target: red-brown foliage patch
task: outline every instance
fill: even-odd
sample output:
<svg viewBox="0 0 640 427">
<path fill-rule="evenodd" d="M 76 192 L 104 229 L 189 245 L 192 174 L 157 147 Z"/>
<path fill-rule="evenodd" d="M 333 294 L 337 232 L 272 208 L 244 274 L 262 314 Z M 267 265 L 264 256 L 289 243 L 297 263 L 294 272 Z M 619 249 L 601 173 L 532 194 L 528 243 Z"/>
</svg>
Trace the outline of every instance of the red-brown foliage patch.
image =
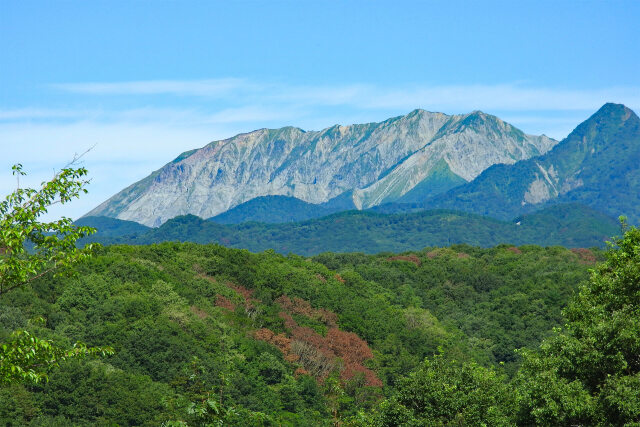
<svg viewBox="0 0 640 427">
<path fill-rule="evenodd" d="M 300 367 L 299 367 L 295 370 L 294 375 L 297 378 L 302 375 L 309 375 L 309 371 L 308 373 L 304 368 Z"/>
<path fill-rule="evenodd" d="M 274 332 L 267 328 L 262 328 L 254 332 L 254 338 L 258 340 L 269 342 L 270 342 L 274 335 L 275 335 Z"/>
<path fill-rule="evenodd" d="M 324 323 L 328 326 L 334 327 L 337 325 L 338 317 L 335 313 L 325 309 L 314 309 L 309 302 L 295 296 L 292 301 L 288 296 L 283 295 L 276 300 L 276 301 L 281 307 L 289 312 L 301 315 Z"/>
<path fill-rule="evenodd" d="M 217 294 L 216 296 L 216 300 L 215 304 L 216 306 L 224 308 L 228 310 L 233 311 L 235 310 L 235 304 L 234 304 L 227 298 L 221 295 Z"/>
<path fill-rule="evenodd" d="M 343 331 L 336 328 L 331 328 L 327 333 L 325 338 L 328 342 L 331 349 L 337 356 L 341 357 L 344 363 L 341 378 L 344 380 L 348 380 L 354 377 L 358 373 L 364 374 L 367 385 L 374 386 L 382 386 L 382 382 L 373 371 L 363 366 L 363 363 L 367 360 L 373 358 L 373 354 L 366 342 L 354 333 Z"/>
<path fill-rule="evenodd" d="M 298 361 L 299 360 L 299 356 L 296 354 L 290 353 L 285 356 L 284 359 L 290 363 L 293 363 Z"/>
<path fill-rule="evenodd" d="M 290 354 L 290 348 L 291 340 L 283 334 L 274 334 L 274 332 L 267 328 L 262 328 L 254 332 L 254 337 L 255 339 L 271 343 L 275 346 L 286 356 Z"/>
<path fill-rule="evenodd" d="M 341 275 L 336 273 L 334 277 L 335 277 L 335 279 L 342 283 L 346 283 L 347 282 L 343 279 Z"/>
<path fill-rule="evenodd" d="M 522 251 L 518 248 L 514 246 L 506 249 L 506 250 L 511 252 L 515 254 L 522 254 Z"/>
<path fill-rule="evenodd" d="M 318 273 L 317 272 L 316 277 L 317 279 L 324 283 L 326 283 L 327 280 L 326 279 L 322 274 Z"/>
<path fill-rule="evenodd" d="M 393 256 L 389 258 L 386 259 L 389 261 L 395 261 L 397 260 L 410 262 L 416 265 L 416 266 L 420 266 L 421 262 L 417 255 L 398 255 L 397 256 Z"/>
<path fill-rule="evenodd" d="M 296 326 L 293 330 L 291 336 L 292 340 L 303 342 L 312 346 L 320 351 L 324 354 L 328 356 L 333 356 L 332 351 L 328 343 L 324 337 L 312 329 L 308 327 L 304 327 Z"/>
<path fill-rule="evenodd" d="M 425 255 L 430 259 L 433 259 L 437 257 L 438 257 L 439 253 L 437 250 L 434 250 L 429 252 Z"/>
<path fill-rule="evenodd" d="M 467 254 L 462 252 L 458 253 L 457 254 L 457 258 L 461 259 L 465 259 L 471 257 Z"/>
<path fill-rule="evenodd" d="M 284 295 L 276 300 L 285 310 L 278 314 L 284 321 L 284 325 L 290 333 L 288 337 L 283 334 L 276 335 L 268 329 L 261 329 L 255 332 L 254 338 L 268 342 L 278 347 L 288 362 L 301 364 L 301 372 L 308 373 L 322 382 L 334 369 L 339 368 L 342 380 L 346 381 L 361 373 L 364 377 L 367 385 L 380 387 L 382 383 L 375 373 L 362 364 L 367 360 L 373 358 L 373 354 L 365 341 L 354 333 L 342 331 L 337 328 L 337 316 L 329 311 L 321 309 L 313 309 L 309 302 L 297 298 L 291 299 Z M 325 337 L 308 327 L 299 326 L 290 312 L 316 318 L 330 314 L 336 317 L 330 317 L 334 323 L 329 328 Z"/>
<path fill-rule="evenodd" d="M 591 250 L 584 248 L 574 248 L 570 250 L 572 251 L 571 252 L 577 255 L 581 263 L 586 264 L 592 264 L 596 263 L 597 259 L 596 257 Z"/>
<path fill-rule="evenodd" d="M 276 346 L 279 349 L 286 355 L 290 353 L 291 340 L 281 333 L 281 334 L 274 335 L 270 342 Z"/>
<path fill-rule="evenodd" d="M 286 329 L 292 330 L 297 327 L 297 322 L 293 319 L 289 313 L 283 311 L 278 314 L 278 316 L 284 320 L 284 325 Z"/>
<path fill-rule="evenodd" d="M 235 291 L 241 295 L 246 299 L 244 300 L 249 300 L 253 294 L 255 290 L 251 290 L 244 287 L 240 285 L 237 285 L 231 282 L 226 282 L 226 286 Z"/>
</svg>

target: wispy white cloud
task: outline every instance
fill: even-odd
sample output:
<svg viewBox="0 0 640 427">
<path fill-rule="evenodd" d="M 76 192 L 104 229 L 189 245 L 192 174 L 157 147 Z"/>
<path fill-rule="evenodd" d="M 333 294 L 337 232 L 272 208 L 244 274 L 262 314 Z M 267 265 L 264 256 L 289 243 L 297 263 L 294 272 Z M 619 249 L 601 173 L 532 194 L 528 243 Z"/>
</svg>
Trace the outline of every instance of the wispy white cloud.
<svg viewBox="0 0 640 427">
<path fill-rule="evenodd" d="M 78 111 L 58 109 L 27 108 L 19 108 L 17 109 L 8 109 L 0 110 L 0 120 L 23 120 L 46 119 L 77 118 L 78 114 Z"/>
<path fill-rule="evenodd" d="M 225 124 L 255 122 L 268 122 L 276 120 L 290 121 L 305 115 L 305 110 L 284 105 L 275 106 L 247 105 L 240 107 L 222 108 L 217 111 L 206 111 L 202 108 L 170 108 L 144 107 L 121 110 L 91 109 L 62 110 L 52 109 L 30 109 L 0 110 L 0 123 L 49 122 L 81 122 L 94 121 L 100 123 L 121 123 L 138 124 L 161 123 L 165 126 L 172 124 L 179 125 Z"/>
<path fill-rule="evenodd" d="M 180 80 L 161 80 L 117 82 L 61 83 L 51 84 L 52 88 L 74 93 L 92 95 L 158 95 L 167 94 L 185 96 L 201 96 L 214 97 L 224 95 L 239 89 L 251 89 L 252 84 L 243 79 L 233 78 L 223 78 L 221 79 L 193 80 L 184 81 Z"/>
<path fill-rule="evenodd" d="M 505 85 L 480 85 L 458 86 L 422 87 L 375 92 L 368 98 L 366 104 L 372 108 L 381 106 L 390 107 L 394 106 L 417 105 L 431 106 L 442 109 L 470 110 L 471 109 L 532 111 L 551 110 L 590 110 L 598 108 L 607 101 L 618 102 L 640 107 L 640 87 L 616 87 L 600 89 L 590 89 L 580 90 L 525 87 L 507 84 Z"/>
<path fill-rule="evenodd" d="M 308 88 L 297 87 L 285 88 L 272 96 L 278 100 L 291 101 L 304 104 L 333 105 L 347 105 L 363 109 L 402 109 L 423 108 L 446 112 L 459 111 L 469 111 L 478 109 L 507 111 L 592 110 L 609 101 L 624 103 L 634 107 L 640 106 L 640 87 L 616 87 L 584 90 L 529 87 L 513 84 L 487 85 L 431 86 L 418 85 L 393 88 L 382 88 L 364 85 L 357 85 L 340 87 Z"/>
<path fill-rule="evenodd" d="M 0 122 L 49 121 L 144 124 L 184 127 L 211 125 L 232 127 L 236 124 L 245 123 L 244 131 L 262 127 L 293 125 L 309 129 L 337 123 L 348 124 L 351 117 L 362 117 L 366 120 L 379 120 L 391 115 L 401 114 L 417 108 L 448 113 L 463 113 L 478 109 L 506 118 L 529 116 L 527 120 L 513 119 L 512 123 L 531 133 L 545 133 L 562 138 L 573 127 L 566 113 L 573 112 L 572 116 L 579 117 L 609 101 L 624 103 L 634 109 L 640 108 L 640 87 L 617 87 L 576 90 L 526 86 L 522 84 L 433 86 L 419 85 L 390 88 L 364 84 L 304 86 L 268 83 L 261 84 L 242 79 L 227 79 L 184 81 L 143 81 L 108 83 L 57 84 L 56 88 L 83 94 L 88 105 L 102 105 L 101 109 L 83 108 L 75 110 L 26 108 L 0 110 Z M 141 102 L 148 104 L 123 110 L 104 108 L 100 97 L 111 94 L 121 94 L 130 96 L 129 104 L 135 105 L 136 95 L 155 95 L 159 97 L 158 103 L 145 97 Z M 174 104 L 171 96 L 187 97 Z M 158 105 L 181 105 L 181 107 L 158 107 Z M 531 123 L 536 124 L 529 129 L 525 128 Z M 558 116 L 564 123 L 558 123 Z"/>
<path fill-rule="evenodd" d="M 289 86 L 285 85 L 271 86 L 275 90 L 266 92 L 266 97 L 274 102 L 279 102 L 306 105 L 335 106 L 340 105 L 345 105 L 356 106 L 360 108 L 372 108 L 366 104 L 369 99 L 375 98 L 383 93 L 381 89 L 371 85 L 359 84 L 343 85 L 332 86 L 328 85 L 314 86 Z"/>
<path fill-rule="evenodd" d="M 432 86 L 419 84 L 394 87 L 381 87 L 366 84 L 301 86 L 278 83 L 267 83 L 253 82 L 245 79 L 227 78 L 225 79 L 181 81 L 174 80 L 158 81 L 138 81 L 114 83 L 70 83 L 53 85 L 56 89 L 88 95 L 172 95 L 190 97 L 211 97 L 243 105 L 267 104 L 297 106 L 346 106 L 364 109 L 399 109 L 426 108 L 444 111 L 463 111 L 479 109 L 499 110 L 591 110 L 608 101 L 620 102 L 635 107 L 640 107 L 640 87 L 616 87 L 589 89 L 569 89 L 526 86 L 522 84 L 474 85 L 440 85 Z"/>
</svg>

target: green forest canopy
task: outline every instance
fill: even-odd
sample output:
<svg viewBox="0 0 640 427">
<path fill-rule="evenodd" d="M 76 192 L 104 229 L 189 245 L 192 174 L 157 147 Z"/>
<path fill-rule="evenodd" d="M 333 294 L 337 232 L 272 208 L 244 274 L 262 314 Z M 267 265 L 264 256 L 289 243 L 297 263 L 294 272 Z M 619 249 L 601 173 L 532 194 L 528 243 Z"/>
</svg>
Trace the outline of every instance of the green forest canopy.
<svg viewBox="0 0 640 427">
<path fill-rule="evenodd" d="M 533 350 L 563 322 L 562 309 L 588 275 L 588 269 L 605 256 L 598 250 L 570 250 L 559 247 L 503 246 L 485 249 L 463 245 L 398 254 L 382 253 L 377 255 L 325 253 L 312 258 L 266 252 L 256 254 L 215 245 L 167 243 L 145 246 L 112 246 L 81 266 L 76 279 L 42 279 L 7 296 L 0 306 L 0 324 L 3 338 L 14 329 L 28 328 L 59 343 L 83 341 L 90 345 L 112 345 L 116 355 L 104 360 L 81 360 L 62 364 L 46 383 L 3 386 L 0 414 L 4 423 L 44 425 L 94 424 L 153 425 L 169 421 L 198 425 L 213 419 L 239 425 L 251 418 L 256 424 L 329 425 L 334 418 L 355 423 L 379 423 L 396 413 L 418 419 L 425 414 L 407 411 L 407 397 L 416 393 L 411 378 L 433 372 L 469 372 L 455 382 L 472 378 L 470 387 L 490 390 L 489 402 L 498 405 L 496 419 L 516 422 L 537 416 L 538 407 L 527 408 L 523 401 L 503 401 L 499 395 L 524 396 L 535 387 L 524 380 L 523 373 L 536 369 L 534 353 L 525 353 L 525 369 L 515 349 L 525 347 Z M 453 415 L 472 423 L 474 414 L 459 410 L 472 404 L 446 395 Z M 27 326 L 27 320 L 36 316 L 47 318 L 47 326 Z M 588 399 L 581 419 L 600 410 Z M 447 366 L 465 366 L 461 371 Z"/>
</svg>

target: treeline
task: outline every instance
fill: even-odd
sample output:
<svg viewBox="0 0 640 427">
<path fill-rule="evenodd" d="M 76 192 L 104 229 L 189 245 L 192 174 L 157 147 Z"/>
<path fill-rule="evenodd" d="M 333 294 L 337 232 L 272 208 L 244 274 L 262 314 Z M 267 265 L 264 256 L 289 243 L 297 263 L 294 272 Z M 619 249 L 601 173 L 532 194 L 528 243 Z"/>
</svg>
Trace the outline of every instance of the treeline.
<svg viewBox="0 0 640 427">
<path fill-rule="evenodd" d="M 116 352 L 111 358 L 73 360 L 50 373 L 48 381 L 37 384 L 19 383 L 0 386 L 0 425 L 205 425 L 216 422 L 232 425 L 424 424 L 426 419 L 445 424 L 552 422 L 565 413 L 572 401 L 563 401 L 563 407 L 542 413 L 537 406 L 545 399 L 531 382 L 540 368 L 562 373 L 532 353 L 515 353 L 517 348 L 537 349 L 543 339 L 560 339 L 550 331 L 564 323 L 561 311 L 604 253 L 599 250 L 503 245 L 488 249 L 462 245 L 397 254 L 383 253 L 377 255 L 324 253 L 313 258 L 294 255 L 284 256 L 271 251 L 256 253 L 221 246 L 186 243 L 165 243 L 146 246 L 114 246 L 101 249 L 97 256 L 80 266 L 77 279 L 42 278 L 3 297 L 0 307 L 0 338 L 4 341 L 11 331 L 23 328 L 67 346 L 78 341 L 94 346 L 111 346 Z M 597 414 L 588 389 L 579 389 L 576 376 L 558 384 L 558 393 L 576 399 L 583 411 L 570 420 L 592 420 L 584 414 Z M 531 394 L 531 409 L 512 399 L 516 385 Z M 30 323 L 36 317 L 46 318 L 46 324 Z M 579 310 L 580 302 L 571 304 L 570 310 Z M 488 409 L 489 419 L 477 418 Z"/>
<path fill-rule="evenodd" d="M 77 224 L 93 226 L 103 231 L 83 242 L 94 241 L 106 244 L 148 244 L 166 241 L 186 241 L 198 243 L 218 243 L 226 246 L 246 249 L 257 252 L 272 248 L 281 253 L 294 253 L 307 256 L 329 251 L 378 253 L 384 251 L 399 252 L 418 249 L 428 246 L 446 246 L 463 243 L 479 246 L 489 247 L 508 242 L 515 245 L 536 244 L 544 246 L 561 245 L 567 247 L 604 247 L 605 240 L 619 232 L 619 224 L 613 219 L 582 205 L 568 204 L 551 206 L 532 214 L 526 215 L 509 222 L 457 211 L 437 210 L 388 215 L 366 211 L 349 211 L 307 221 L 294 223 L 270 224 L 252 222 L 230 225 L 219 224 L 190 215 L 173 218 L 158 228 L 150 229 L 130 222 L 100 217 L 90 217 L 79 220 Z"/>
</svg>

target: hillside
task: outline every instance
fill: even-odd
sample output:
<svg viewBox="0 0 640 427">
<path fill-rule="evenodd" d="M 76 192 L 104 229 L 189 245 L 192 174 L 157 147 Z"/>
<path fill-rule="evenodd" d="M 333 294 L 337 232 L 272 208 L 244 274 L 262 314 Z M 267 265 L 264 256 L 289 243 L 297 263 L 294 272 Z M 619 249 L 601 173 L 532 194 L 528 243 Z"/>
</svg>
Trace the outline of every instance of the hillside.
<svg viewBox="0 0 640 427">
<path fill-rule="evenodd" d="M 282 196 L 262 196 L 241 204 L 225 212 L 208 219 L 214 222 L 221 224 L 236 224 L 247 222 L 280 223 L 287 222 L 297 222 L 329 215 L 341 209 L 333 209 L 323 204 L 319 205 L 308 203 L 292 197 Z"/>
<path fill-rule="evenodd" d="M 530 212 L 548 204 L 572 202 L 578 202 L 613 217 L 625 214 L 633 224 L 640 222 L 640 118 L 631 110 L 621 104 L 606 104 L 586 121 L 582 123 L 566 138 L 545 154 L 510 165 L 493 165 L 471 182 L 425 201 L 421 207 L 432 209 L 437 208 L 456 209 L 502 219 L 509 219 L 526 212 Z"/>
<path fill-rule="evenodd" d="M 336 125 L 320 131 L 305 131 L 299 128 L 261 129 L 220 141 L 215 141 L 199 149 L 186 152 L 147 177 L 123 190 L 91 211 L 86 216 L 103 216 L 135 221 L 148 226 L 158 226 L 175 216 L 191 214 L 204 218 L 212 217 L 258 197 L 274 195 L 294 197 L 308 203 L 319 204 L 342 197 L 343 204 L 361 209 L 396 200 L 417 187 L 416 193 L 408 197 L 432 195 L 473 179 L 489 166 L 499 163 L 511 163 L 544 153 L 557 142 L 545 136 L 531 136 L 493 116 L 477 111 L 462 116 L 416 110 L 410 113 L 381 122 L 344 126 Z"/>
<path fill-rule="evenodd" d="M 512 374 L 520 363 L 512 350 L 524 346 L 535 347 L 551 328 L 562 323 L 560 310 L 601 253 L 531 246 L 484 249 L 460 246 L 400 254 L 324 254 L 313 259 L 293 255 L 286 257 L 270 252 L 257 254 L 212 245 L 166 243 L 142 247 L 116 246 L 107 248 L 81 267 L 77 279 L 45 278 L 5 296 L 0 305 L 0 338 L 17 328 L 29 328 L 38 335 L 59 342 L 83 341 L 90 345 L 112 345 L 116 354 L 108 359 L 80 360 L 64 364 L 50 374 L 49 381 L 34 385 L 15 384 L 0 387 L 0 425 L 159 425 L 170 420 L 202 425 L 197 409 L 207 398 L 224 410 L 228 425 L 333 425 L 337 417 L 344 419 L 361 410 L 369 413 L 384 395 L 390 395 L 401 379 L 441 348 L 449 357 L 497 367 L 501 361 Z M 38 315 L 47 318 L 46 326 L 27 323 Z M 336 385 L 343 394 L 339 404 L 335 400 Z"/>
<path fill-rule="evenodd" d="M 569 247 L 602 247 L 607 239 L 619 233 L 619 226 L 616 221 L 587 207 L 575 204 L 557 206 L 524 216 L 516 221 L 507 222 L 456 211 L 433 210 L 404 214 L 385 215 L 366 211 L 348 211 L 298 223 L 273 224 L 249 223 L 222 225 L 193 216 L 185 216 L 174 218 L 161 226 L 136 235 L 117 237 L 99 234 L 91 239 L 106 244 L 112 243 L 145 244 L 167 241 L 187 241 L 199 243 L 219 243 L 226 246 L 246 249 L 256 252 L 271 249 L 281 253 L 291 252 L 303 255 L 312 255 L 328 251 L 376 253 L 386 251 L 398 251 L 414 250 L 429 246 L 444 246 L 460 243 L 486 247 L 504 243 L 516 244 L 563 245 Z"/>
<path fill-rule="evenodd" d="M 90 226 L 99 230 L 101 236 L 110 237 L 118 237 L 144 233 L 150 230 L 150 228 L 138 223 L 131 221 L 119 220 L 114 218 L 104 217 L 81 217 L 73 223 L 78 226 Z"/>
</svg>

